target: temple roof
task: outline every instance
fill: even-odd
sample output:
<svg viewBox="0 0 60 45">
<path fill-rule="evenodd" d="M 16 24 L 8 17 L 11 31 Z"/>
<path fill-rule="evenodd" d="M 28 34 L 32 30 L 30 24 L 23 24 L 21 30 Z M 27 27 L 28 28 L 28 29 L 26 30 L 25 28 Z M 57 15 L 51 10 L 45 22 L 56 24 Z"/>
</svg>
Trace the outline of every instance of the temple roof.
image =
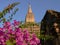
<svg viewBox="0 0 60 45">
<path fill-rule="evenodd" d="M 45 16 L 48 14 L 48 15 L 58 17 L 56 18 L 60 18 L 60 12 L 53 10 L 47 10 Z"/>
</svg>

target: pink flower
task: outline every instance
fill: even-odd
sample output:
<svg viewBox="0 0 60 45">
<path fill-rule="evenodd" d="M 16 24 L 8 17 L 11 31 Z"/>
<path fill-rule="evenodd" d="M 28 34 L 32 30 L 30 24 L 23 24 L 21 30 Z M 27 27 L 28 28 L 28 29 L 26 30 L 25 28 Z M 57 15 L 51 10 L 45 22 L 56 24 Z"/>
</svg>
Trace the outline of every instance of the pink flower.
<svg viewBox="0 0 60 45">
<path fill-rule="evenodd" d="M 4 27 L 7 26 L 11 25 L 10 22 L 5 22 L 4 25 Z"/>
<path fill-rule="evenodd" d="M 29 30 L 26 30 L 22 31 L 22 29 L 18 27 L 15 27 L 20 25 L 20 22 L 15 20 L 14 21 L 13 25 L 9 22 L 5 22 L 3 28 L 0 28 L 0 43 L 1 45 L 5 45 L 7 40 L 12 40 L 12 44 L 14 40 L 15 42 L 16 40 L 15 44 L 16 43 L 15 45 L 36 45 L 40 44 L 40 41 L 34 33 L 32 35 L 27 31 Z M 13 26 L 13 27 L 12 28 L 12 26 Z"/>
<path fill-rule="evenodd" d="M 4 29 L 0 27 L 0 30 L 2 30 Z"/>
<path fill-rule="evenodd" d="M 16 26 L 20 25 L 20 22 L 15 20 L 14 21 L 14 26 Z"/>
</svg>

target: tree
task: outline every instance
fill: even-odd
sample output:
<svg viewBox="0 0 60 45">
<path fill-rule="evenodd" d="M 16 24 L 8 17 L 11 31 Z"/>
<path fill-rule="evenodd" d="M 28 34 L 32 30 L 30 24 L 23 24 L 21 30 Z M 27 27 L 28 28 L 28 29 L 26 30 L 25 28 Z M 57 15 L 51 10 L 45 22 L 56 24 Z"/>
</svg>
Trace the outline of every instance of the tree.
<svg viewBox="0 0 60 45">
<path fill-rule="evenodd" d="M 17 2 L 14 2 L 16 3 L 9 4 L 4 10 L 0 12 L 0 22 L 1 22 L 5 23 L 3 22 L 12 20 L 13 15 L 15 15 L 15 14 L 18 10 L 18 8 L 15 8 L 14 12 L 9 16 L 9 19 L 7 19 L 6 20 L 5 15 L 10 12 L 13 8 L 19 4 L 21 3 Z"/>
</svg>

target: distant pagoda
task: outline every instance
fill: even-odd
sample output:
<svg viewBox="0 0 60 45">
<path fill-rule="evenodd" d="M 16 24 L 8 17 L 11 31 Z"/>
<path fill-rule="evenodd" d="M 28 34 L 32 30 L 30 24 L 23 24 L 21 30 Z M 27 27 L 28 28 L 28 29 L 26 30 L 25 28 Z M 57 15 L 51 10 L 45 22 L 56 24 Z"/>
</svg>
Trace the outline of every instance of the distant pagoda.
<svg viewBox="0 0 60 45">
<path fill-rule="evenodd" d="M 38 36 L 40 36 L 40 25 L 35 22 L 34 15 L 31 8 L 31 7 L 30 3 L 28 6 L 28 10 L 27 14 L 25 18 L 25 23 L 20 26 L 21 29 L 22 27 L 22 30 L 27 30 L 31 33 L 34 33 Z"/>
<path fill-rule="evenodd" d="M 28 12 L 25 19 L 25 23 L 34 23 L 35 22 L 34 15 L 32 12 L 31 5 L 29 4 L 28 8 Z"/>
</svg>

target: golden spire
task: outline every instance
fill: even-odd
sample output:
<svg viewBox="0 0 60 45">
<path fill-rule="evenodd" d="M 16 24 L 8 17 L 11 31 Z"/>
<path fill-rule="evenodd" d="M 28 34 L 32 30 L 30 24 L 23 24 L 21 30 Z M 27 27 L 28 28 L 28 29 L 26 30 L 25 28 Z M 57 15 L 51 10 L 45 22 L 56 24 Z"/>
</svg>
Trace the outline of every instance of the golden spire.
<svg viewBox="0 0 60 45">
<path fill-rule="evenodd" d="M 28 8 L 28 13 L 32 13 L 31 5 L 29 3 Z"/>
<path fill-rule="evenodd" d="M 31 5 L 29 3 L 28 8 L 28 12 L 25 19 L 26 24 L 27 22 L 32 23 L 33 22 L 34 23 L 35 22 L 34 15 L 32 12 Z"/>
</svg>

